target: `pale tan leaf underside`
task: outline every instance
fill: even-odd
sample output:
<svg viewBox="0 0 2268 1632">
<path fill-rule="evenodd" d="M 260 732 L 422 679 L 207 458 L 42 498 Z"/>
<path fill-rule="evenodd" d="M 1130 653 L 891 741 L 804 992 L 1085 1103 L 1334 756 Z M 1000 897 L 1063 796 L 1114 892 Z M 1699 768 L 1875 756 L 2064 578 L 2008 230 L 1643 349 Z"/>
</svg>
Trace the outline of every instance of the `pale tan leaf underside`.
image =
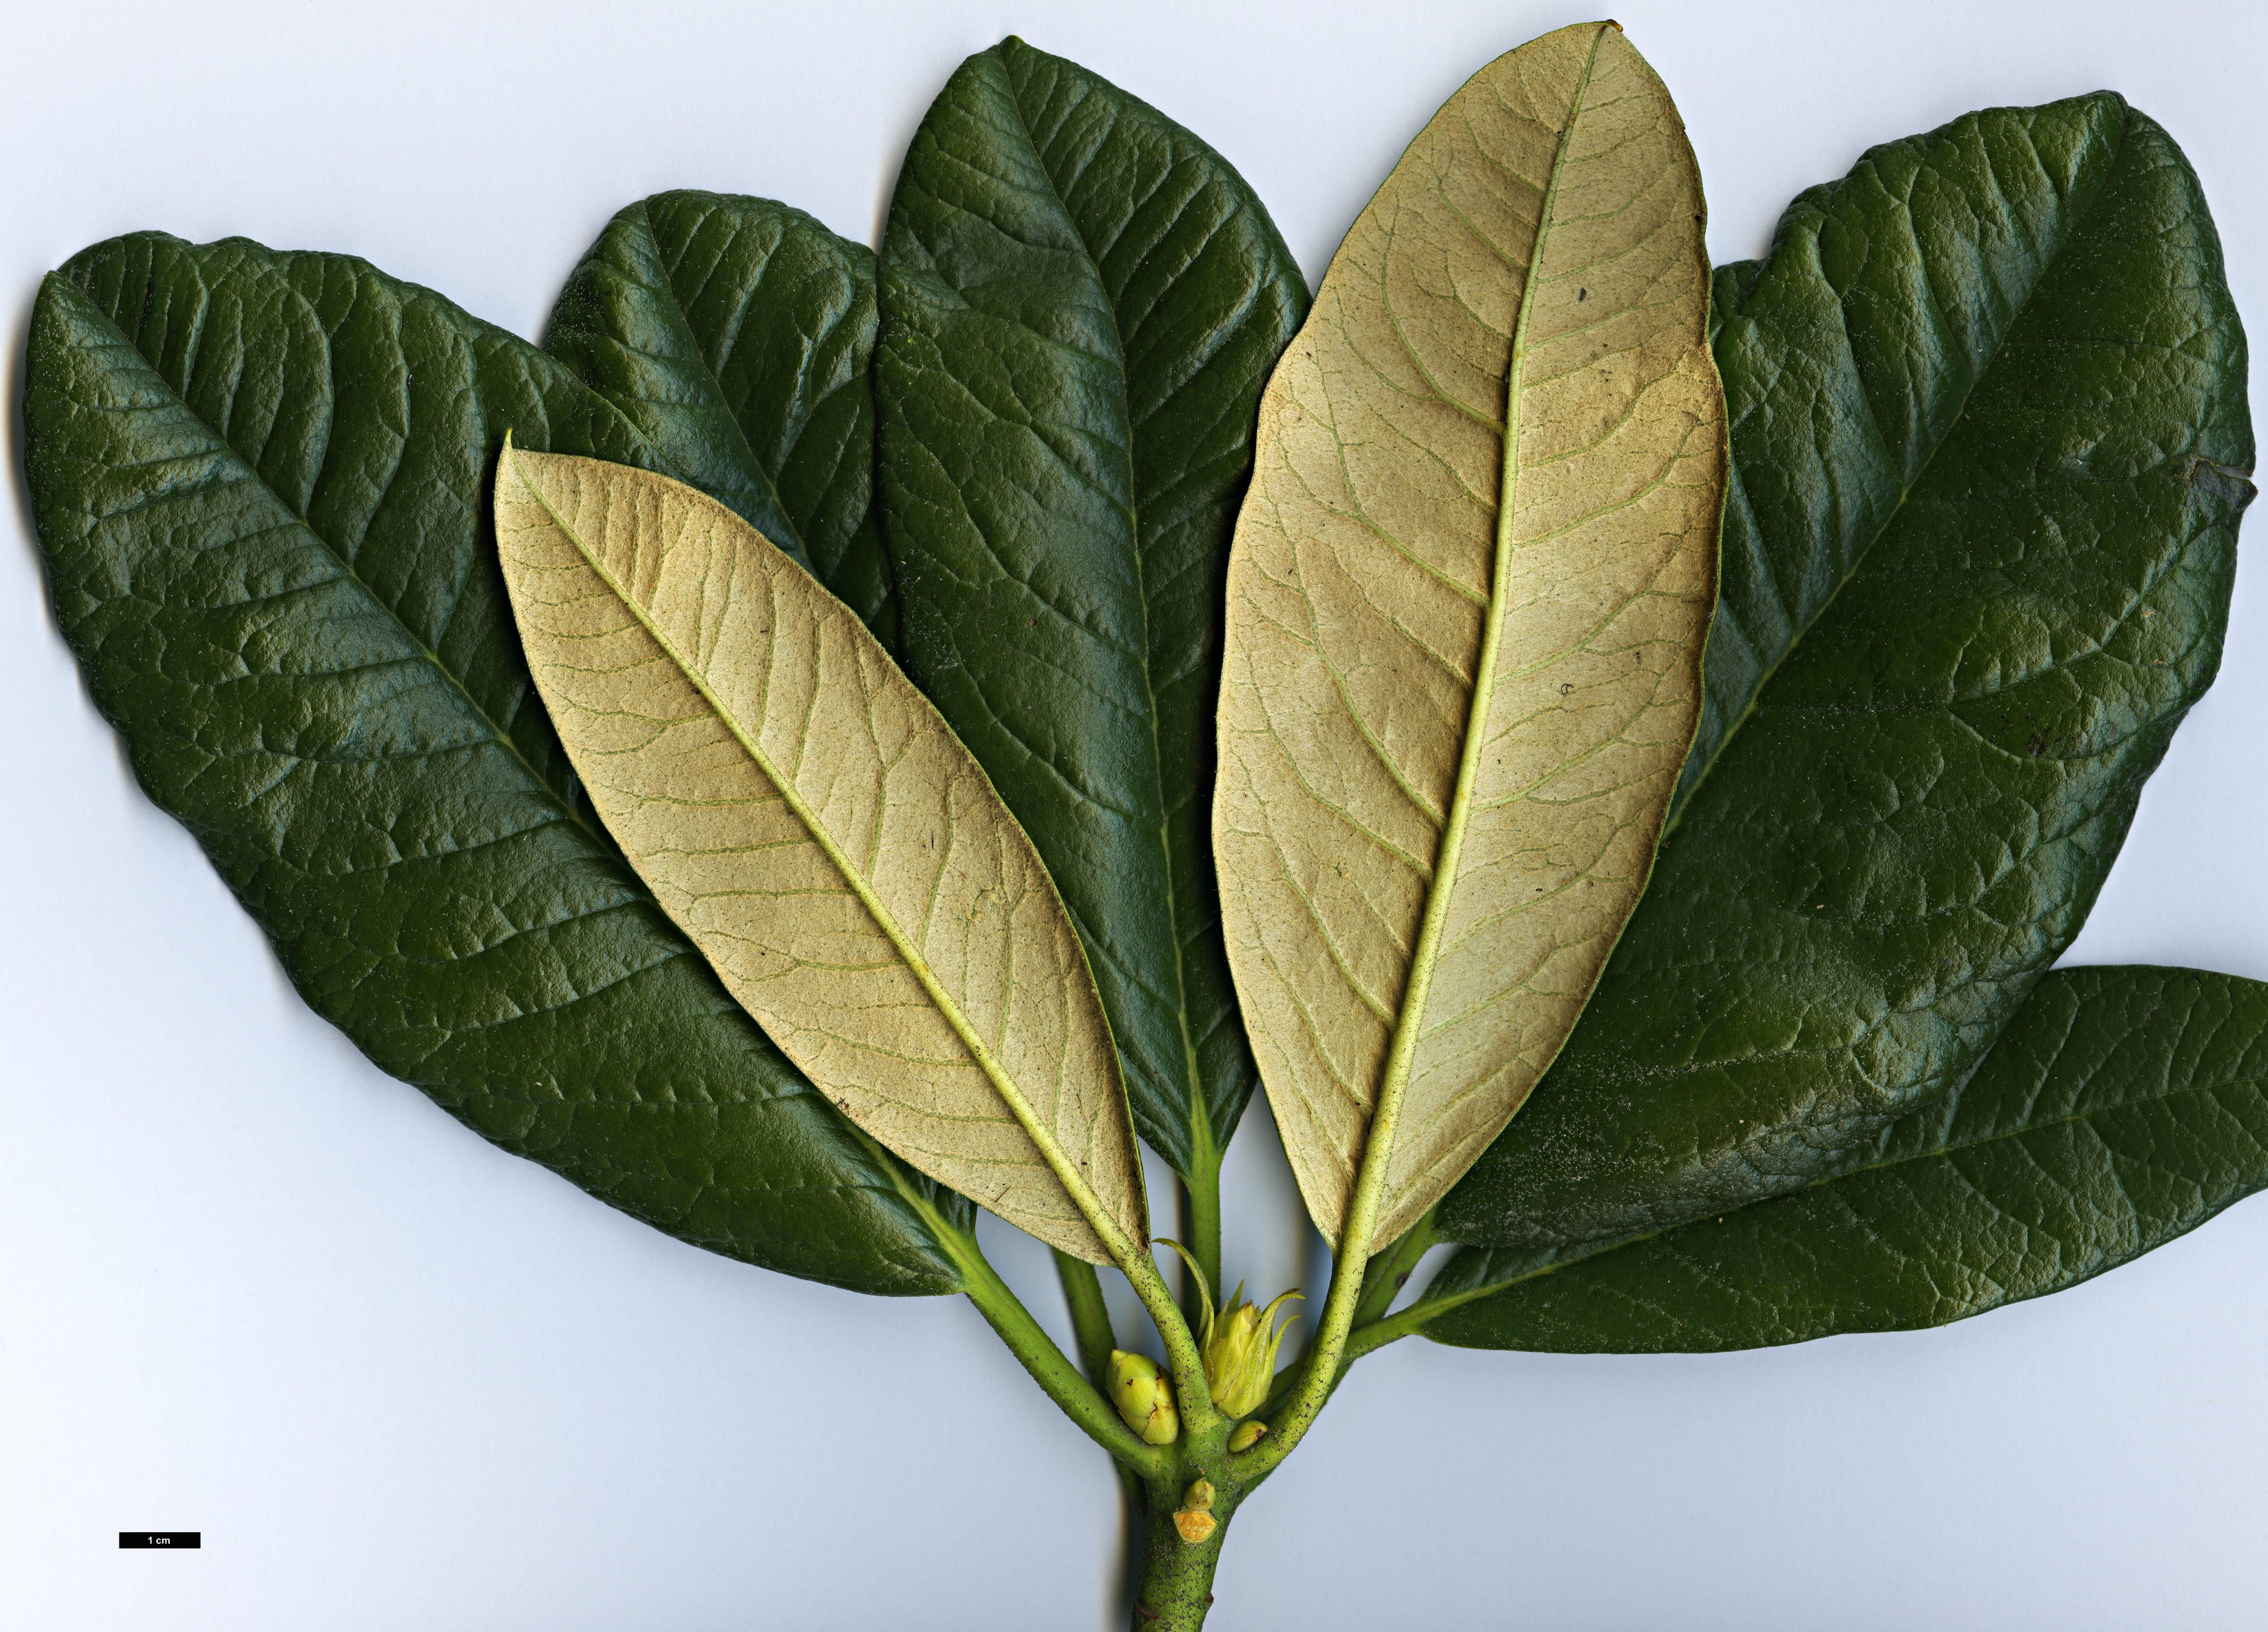
<svg viewBox="0 0 2268 1632">
<path fill-rule="evenodd" d="M 1391 1154 L 1373 1240 L 1382 1246 L 1418 1219 L 1494 1139 L 1558 1051 L 1646 882 L 1670 791 L 1697 724 L 1727 461 L 1723 396 L 1706 342 L 1708 282 L 1699 175 L 1677 113 L 1661 83 L 1614 25 L 1585 25 L 1549 34 L 1492 62 L 1457 92 L 1412 143 L 1347 236 L 1262 403 L 1255 474 L 1232 553 L 1215 834 L 1231 961 L 1270 1099 L 1311 1213 L 1337 1239 L 1375 1110 L 1391 1106 Z"/>
<path fill-rule="evenodd" d="M 969 754 L 850 610 L 747 523 L 695 489 L 623 466 L 507 449 L 496 487 L 500 556 L 537 687 L 600 814 L 641 878 L 783 1051 L 863 1129 L 908 1161 L 1049 1244 L 1099 1263 L 1110 1258 L 1060 1176 L 1067 1163 L 1138 1249 L 1147 1243 L 1140 1173 L 1116 1053 L 1080 942 L 1035 849 Z"/>
</svg>

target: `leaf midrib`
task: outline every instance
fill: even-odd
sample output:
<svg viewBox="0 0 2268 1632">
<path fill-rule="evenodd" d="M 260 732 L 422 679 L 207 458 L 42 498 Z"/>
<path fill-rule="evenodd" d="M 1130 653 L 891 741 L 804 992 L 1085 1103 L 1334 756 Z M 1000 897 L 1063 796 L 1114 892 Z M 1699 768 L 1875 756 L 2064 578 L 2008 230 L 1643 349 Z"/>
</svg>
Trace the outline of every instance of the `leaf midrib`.
<svg viewBox="0 0 2268 1632">
<path fill-rule="evenodd" d="M 1159 722 L 1158 689 L 1152 670 L 1154 650 L 1151 638 L 1146 554 L 1143 539 L 1136 438 L 1138 433 L 1131 404 L 1125 330 L 1099 262 L 1046 159 L 1023 107 L 1014 77 L 1005 55 L 998 57 L 1019 129 L 1033 154 L 1036 170 L 1046 178 L 1052 199 L 1075 240 L 1110 320 L 1116 352 L 1115 369 L 1122 421 L 1126 425 L 1129 489 L 1126 513 L 1137 606 L 1141 620 L 1139 648 L 1152 769 L 1160 816 L 1154 830 L 1163 865 L 1160 875 L 1174 966 L 1174 1018 L 1182 1048 L 1184 1078 L 1190 1118 L 1190 1137 L 1192 1163 L 1198 1162 L 1218 1143 L 1204 1095 L 1202 1068 L 1189 1025 L 1189 997 L 1170 830 L 1170 810 Z M 1117 129 L 1117 110 L 1112 110 L 1112 130 Z"/>
<path fill-rule="evenodd" d="M 1122 1261 L 1134 1250 L 1126 1232 L 1096 1196 L 1048 1127 L 891 912 L 804 798 L 793 778 L 783 771 L 709 684 L 705 673 L 689 658 L 529 477 L 508 439 L 502 456 L 512 462 L 514 474 L 590 568 L 695 689 L 768 781 L 849 886 L 983 1071 L 1099 1241 Z M 924 697 L 935 729 L 949 730 Z"/>
<path fill-rule="evenodd" d="M 1909 499 L 1934 465 L 1940 452 L 1956 439 L 1975 391 L 1993 370 L 2035 298 L 2060 257 L 2079 234 L 2107 187 L 2132 126 L 2132 108 L 2125 111 L 2097 182 L 2073 214 L 2062 239 L 2042 261 L 2038 273 L 2010 313 L 2005 327 L 1975 371 L 1943 433 L 1932 446 L 1830 592 L 1798 629 L 1777 658 L 1758 674 L 1741 712 L 1721 734 L 1684 790 L 1660 834 L 1658 846 L 1666 846 L 1733 740 L 1756 714 L 1771 683 L 1859 572 L 1874 548 L 1904 512 Z M 1838 292 L 1836 309 L 1848 349 L 1847 305 Z M 1886 447 L 1871 400 L 1863 392 L 1870 427 Z M 1770 265 L 1770 258 L 1761 262 L 1729 263 L 1756 267 L 1758 283 Z M 1742 296 L 1742 314 L 1757 284 L 1753 281 Z"/>
<path fill-rule="evenodd" d="M 1431 982 L 1457 885 L 1462 843 L 1487 733 L 1515 547 L 1513 535 L 1528 335 L 1561 180 L 1565 171 L 1572 136 L 1582 119 L 1587 91 L 1608 24 L 1595 32 L 1558 137 L 1528 256 L 1511 341 L 1490 599 L 1454 787 L 1444 820 L 1422 920 L 1387 1058 L 1363 1140 L 1359 1175 L 1342 1231 L 1356 1227 L 1355 1214 L 1366 1205 L 1388 1212 L 1387 1184 L 1403 1096 L 1423 1036 Z M 1373 1166 L 1378 1175 L 1373 1194 L 1368 1176 Z M 1369 1219 L 1359 1231 L 1367 1243 Z"/>
<path fill-rule="evenodd" d="M 716 370 L 711 364 L 694 331 L 677 288 L 674 264 L 663 258 L 661 240 L 652 224 L 650 199 L 639 201 L 639 224 L 649 239 L 662 272 L 671 320 L 686 342 L 725 423 L 732 428 L 733 441 L 746 458 L 746 467 L 761 482 L 775 510 L 789 529 L 794 553 L 811 562 L 811 554 L 794 517 L 789 514 L 774 476 L 757 455 Z M 740 304 L 732 343 L 737 344 L 739 334 L 755 296 L 752 290 L 750 299 Z M 765 272 L 770 270 L 770 254 L 766 255 Z"/>
<path fill-rule="evenodd" d="M 1788 1202 L 1865 1176 L 1947 1158 L 2058 1128 L 2198 1095 L 2211 1095 L 2238 1086 L 2268 1087 L 2268 1072 L 2251 1076 L 2235 1074 L 2111 1105 L 2096 1106 L 2034 1122 L 2015 1128 L 1846 1170 L 1790 1190 L 1736 1203 L 1714 1213 L 1710 1221 L 1697 1219 L 1622 1238 L 1573 1257 L 1561 1259 L 1509 1277 L 1411 1305 L 1408 1316 L 1425 1311 L 1424 1320 L 1410 1324 L 1413 1330 L 1459 1306 L 1524 1283 L 1598 1261 L 1615 1253 L 1766 1207 Z M 1498 1251 L 1507 1249 L 1469 1246 L 1464 1250 Z M 2042 1073 L 2043 1080 L 2054 1065 L 2052 1059 Z"/>
<path fill-rule="evenodd" d="M 394 624 L 427 666 L 441 676 L 470 712 L 555 807 L 602 852 L 612 856 L 615 849 L 528 760 L 519 743 L 469 691 L 464 681 L 394 607 L 372 586 L 335 544 L 269 484 L 256 467 L 237 449 L 222 429 L 212 424 L 177 391 L 155 361 L 104 311 L 89 292 L 60 273 L 51 273 L 143 365 L 175 406 L 214 437 L 228 458 L 333 560 L 341 574 Z M 325 337 L 327 364 L 335 337 L 322 324 L 302 292 L 280 278 L 278 283 Z M 609 404 L 608 408 L 659 461 L 660 457 L 645 437 Z M 201 266 L 197 268 L 199 286 L 209 305 L 211 292 Z M 485 411 L 475 391 L 471 397 L 485 429 Z M 460 345 L 468 340 L 461 328 L 451 323 Z M 381 278 L 385 276 L 370 268 L 367 275 Z"/>
</svg>

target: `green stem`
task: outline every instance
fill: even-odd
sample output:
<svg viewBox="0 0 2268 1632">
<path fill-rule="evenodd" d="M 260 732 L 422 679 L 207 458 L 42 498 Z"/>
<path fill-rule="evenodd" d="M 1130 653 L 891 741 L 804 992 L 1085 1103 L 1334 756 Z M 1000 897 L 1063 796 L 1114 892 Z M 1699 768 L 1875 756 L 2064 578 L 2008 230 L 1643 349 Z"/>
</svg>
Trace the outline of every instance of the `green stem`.
<svg viewBox="0 0 2268 1632">
<path fill-rule="evenodd" d="M 935 1243 L 961 1272 L 965 1293 L 1049 1398 L 1125 1468 L 1145 1478 L 1158 1477 L 1171 1463 L 1166 1452 L 1142 1442 L 1123 1422 L 1108 1400 L 1100 1375 L 1092 1385 L 1075 1370 L 983 1253 L 973 1230 L 963 1231 L 946 1219 L 924 1186 L 915 1183 L 902 1164 L 868 1133 L 846 1119 L 843 1124 L 865 1149 L 905 1204 L 919 1218 Z M 1058 1264 L 1079 1264 L 1094 1290 L 1096 1306 L 1101 1305 L 1101 1290 L 1092 1266 L 1057 1252 Z M 1075 1299 L 1074 1320 L 1083 1355 L 1086 1354 L 1087 1334 L 1079 1328 Z M 1102 1374 L 1108 1375 L 1108 1344 L 1102 1355 Z M 1101 1314 L 1103 1333 L 1109 1331 L 1107 1309 Z"/>
<path fill-rule="evenodd" d="M 1336 1386 L 1340 1373 L 1342 1355 L 1363 1287 L 1369 1243 L 1387 1164 L 1379 1153 L 1390 1146 L 1394 1119 L 1399 1109 L 1399 1084 L 1391 1084 L 1373 1119 L 1372 1142 L 1362 1164 L 1322 1318 L 1310 1349 L 1297 1372 L 1298 1382 L 1285 1408 L 1269 1420 L 1270 1432 L 1257 1445 L 1236 1459 L 1241 1476 L 1249 1483 L 1266 1477 L 1298 1444 Z"/>
<path fill-rule="evenodd" d="M 1076 1344 L 1082 1366 L 1094 1386 L 1109 1400 L 1110 1355 L 1116 1346 L 1115 1332 L 1096 1268 L 1086 1261 L 1057 1249 L 1052 1252 L 1071 1320 Z M 1114 1463 L 1128 1501 L 1129 1546 L 1138 1531 L 1142 1484 L 1135 1471 L 1122 1460 Z"/>
<path fill-rule="evenodd" d="M 1374 1322 L 1357 1333 L 1349 1346 L 1349 1361 L 1422 1329 L 1431 1320 L 1464 1305 L 1502 1290 L 1507 1282 L 1496 1282 L 1439 1294 L 1430 1290 L 1409 1308 Z"/>
<path fill-rule="evenodd" d="M 1342 1356 L 1359 1307 L 1381 1297 L 1388 1306 L 1403 1272 L 1390 1268 L 1403 1249 L 1431 1234 L 1431 1212 L 1387 1251 L 1374 1283 L 1370 1272 L 1370 1250 L 1418 1029 L 1415 1019 L 1423 1013 L 1431 954 L 1446 916 L 1447 891 L 1439 891 L 1430 902 L 1420 936 L 1416 968 L 1388 1059 L 1343 1228 L 1324 1311 L 1288 1400 L 1270 1398 L 1269 1435 L 1233 1460 L 1248 1486 L 1265 1478 L 1297 1445 L 1338 1384 L 1347 1361 Z M 1452 871 L 1461 830 L 1454 826 L 1442 852 Z M 1484 649 L 1483 680 L 1491 666 Z"/>
<path fill-rule="evenodd" d="M 1224 1496 L 1216 1498 L 1212 1511 L 1216 1527 L 1201 1543 L 1185 1541 L 1174 1519 L 1184 1496 L 1176 1481 L 1150 1484 L 1144 1513 L 1142 1557 L 1131 1632 L 1198 1632 L 1213 1601 L 1211 1585 L 1225 1537 L 1232 1503 Z"/>
<path fill-rule="evenodd" d="M 1372 1261 L 1366 1272 L 1361 1299 L 1326 1398 L 1334 1391 L 1356 1360 L 1378 1347 L 1416 1328 L 1414 1324 L 1396 1330 L 1389 1336 L 1377 1336 L 1379 1324 L 1425 1252 L 1440 1240 L 1431 1209 L 1402 1239 Z M 1263 1421 L 1275 1422 L 1302 1376 L 1296 1368 L 1278 1378 L 1259 1414 Z"/>
<path fill-rule="evenodd" d="M 1342 1358 L 1341 1375 L 1359 1359 L 1382 1347 L 1420 1330 L 1429 1320 L 1445 1312 L 1446 1306 L 1418 1304 L 1400 1313 L 1360 1327 L 1351 1335 Z"/>
<path fill-rule="evenodd" d="M 1115 1458 L 1146 1478 L 1162 1474 L 1170 1463 L 1161 1449 L 1145 1445 L 1124 1423 L 1100 1391 L 1071 1364 L 979 1252 L 973 1239 L 951 1231 L 949 1248 L 961 1270 L 967 1295 L 1042 1388 L 1072 1421 Z"/>
<path fill-rule="evenodd" d="M 1474 1294 L 1458 1294 L 1437 1300 L 1424 1300 L 1398 1313 L 1358 1324 L 1350 1334 L 1342 1350 L 1336 1371 L 1326 1393 L 1333 1392 L 1356 1362 L 1375 1350 L 1421 1330 L 1427 1322 L 1472 1298 L 1498 1289 L 1485 1288 Z M 1296 1371 L 1286 1372 L 1259 1412 L 1263 1421 L 1274 1421 L 1302 1375 Z"/>
<path fill-rule="evenodd" d="M 1441 1239 L 1435 1223 L 1435 1210 L 1430 1210 L 1392 1246 L 1373 1259 L 1366 1272 L 1361 1298 L 1332 1380 L 1324 1394 L 1327 1400 L 1358 1358 L 1413 1331 L 1444 1307 L 1418 1305 L 1389 1322 L 1383 1318 L 1423 1255 Z M 1264 1421 L 1275 1422 L 1303 1374 L 1296 1369 L 1278 1380 L 1259 1414 Z"/>
<path fill-rule="evenodd" d="M 1295 1447 L 1338 1382 L 1344 1347 L 1360 1303 L 1404 1096 L 1413 1068 L 1433 977 L 1443 945 L 1482 760 L 1491 739 L 1488 727 L 1512 587 L 1519 430 L 1528 328 L 1541 278 L 1532 275 L 1542 261 L 1575 121 L 1572 117 L 1561 130 L 1542 200 L 1528 270 L 1512 327 L 1499 491 L 1488 609 L 1483 625 L 1455 783 L 1436 850 L 1429 888 L 1353 1186 L 1342 1217 L 1329 1295 L 1295 1392 L 1282 1422 L 1245 1456 L 1249 1478 L 1265 1476 Z M 1592 69 L 1587 62 L 1572 106 L 1579 107 Z"/>
<path fill-rule="evenodd" d="M 1362 1357 L 1421 1328 L 1425 1320 L 1443 1312 L 1443 1308 L 1418 1305 L 1388 1320 L 1356 1326 L 1349 1334 L 1340 1353 L 1336 1371 L 1323 1394 L 1326 1402 L 1353 1366 Z M 1283 1416 L 1294 1390 L 1306 1380 L 1303 1368 L 1285 1372 L 1256 1415 L 1264 1422 L 1274 1422 Z"/>
<path fill-rule="evenodd" d="M 1183 1176 L 1180 1186 L 1182 1239 L 1217 1301 L 1227 1296 L 1221 1277 L 1222 1241 L 1220 1194 L 1221 1150 L 1212 1142 L 1210 1127 L 1201 1121 L 1195 1125 L 1189 1173 Z M 1193 1288 L 1185 1287 L 1182 1303 L 1185 1313 L 1194 1320 L 1198 1305 Z"/>
<path fill-rule="evenodd" d="M 1366 1271 L 1363 1294 L 1357 1309 L 1354 1324 L 1357 1331 L 1384 1317 L 1424 1254 L 1441 1239 L 1435 1224 L 1437 1209 L 1430 1209 L 1395 1244 L 1373 1260 Z"/>
<path fill-rule="evenodd" d="M 1175 1400 L 1184 1433 L 1202 1433 L 1212 1428 L 1219 1418 L 1211 1403 L 1202 1358 L 1191 1331 L 1152 1260 L 1130 1249 L 1119 1257 L 1117 1245 L 1107 1240 L 1162 1340 L 1174 1382 Z"/>
<path fill-rule="evenodd" d="M 1056 1248 L 1053 1256 L 1067 1302 L 1081 1364 L 1096 1388 L 1107 1391 L 1111 1352 L 1118 1346 L 1097 1271 L 1092 1264 Z"/>
<path fill-rule="evenodd" d="M 875 882 L 850 858 L 832 828 L 821 820 L 793 778 L 777 763 L 758 734 L 717 695 L 702 665 L 692 660 L 526 474 L 508 431 L 502 459 L 608 589 L 703 699 L 860 903 L 1025 1133 L 1110 1259 L 1126 1274 L 1163 1337 L 1181 1391 L 1195 1386 L 1197 1401 L 1206 1425 L 1214 1421 L 1194 1342 L 1144 1245 L 1138 1245 L 1096 1193 L 952 990 L 877 892 Z"/>
</svg>

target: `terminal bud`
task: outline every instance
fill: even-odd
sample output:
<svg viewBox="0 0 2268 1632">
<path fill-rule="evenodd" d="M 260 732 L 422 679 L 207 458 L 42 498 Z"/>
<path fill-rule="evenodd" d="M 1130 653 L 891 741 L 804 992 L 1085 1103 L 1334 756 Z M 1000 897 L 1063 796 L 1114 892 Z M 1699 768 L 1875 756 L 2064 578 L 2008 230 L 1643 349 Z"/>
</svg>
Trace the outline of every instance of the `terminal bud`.
<svg viewBox="0 0 2268 1632">
<path fill-rule="evenodd" d="M 1226 1308 L 1205 1322 L 1204 1356 L 1211 1400 L 1218 1408 L 1231 1418 L 1245 1415 L 1263 1404 L 1274 1379 L 1284 1328 L 1275 1324 L 1276 1312 L 1284 1302 L 1301 1294 L 1286 1290 L 1263 1310 L 1244 1300 L 1241 1284 Z"/>
</svg>

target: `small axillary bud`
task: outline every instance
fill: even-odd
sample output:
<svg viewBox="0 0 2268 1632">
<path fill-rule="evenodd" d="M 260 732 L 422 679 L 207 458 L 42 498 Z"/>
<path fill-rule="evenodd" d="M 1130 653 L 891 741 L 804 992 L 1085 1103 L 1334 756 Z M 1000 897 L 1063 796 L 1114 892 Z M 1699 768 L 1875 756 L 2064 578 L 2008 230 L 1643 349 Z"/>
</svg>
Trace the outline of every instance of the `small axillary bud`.
<svg viewBox="0 0 2268 1632">
<path fill-rule="evenodd" d="M 1184 1509 L 1203 1511 L 1210 1511 L 1214 1499 L 1215 1489 L 1208 1480 L 1198 1478 L 1185 1491 L 1183 1504 Z"/>
<path fill-rule="evenodd" d="M 1109 1392 L 1112 1402 L 1123 1422 L 1146 1444 L 1165 1446 L 1178 1437 L 1179 1418 L 1171 1385 L 1154 1361 L 1145 1356 L 1114 1349 L 1110 1357 Z"/>
<path fill-rule="evenodd" d="M 1227 1443 L 1227 1448 L 1232 1452 L 1240 1452 L 1248 1450 L 1269 1433 L 1268 1424 L 1256 1418 L 1241 1422 L 1233 1431 Z"/>
</svg>

